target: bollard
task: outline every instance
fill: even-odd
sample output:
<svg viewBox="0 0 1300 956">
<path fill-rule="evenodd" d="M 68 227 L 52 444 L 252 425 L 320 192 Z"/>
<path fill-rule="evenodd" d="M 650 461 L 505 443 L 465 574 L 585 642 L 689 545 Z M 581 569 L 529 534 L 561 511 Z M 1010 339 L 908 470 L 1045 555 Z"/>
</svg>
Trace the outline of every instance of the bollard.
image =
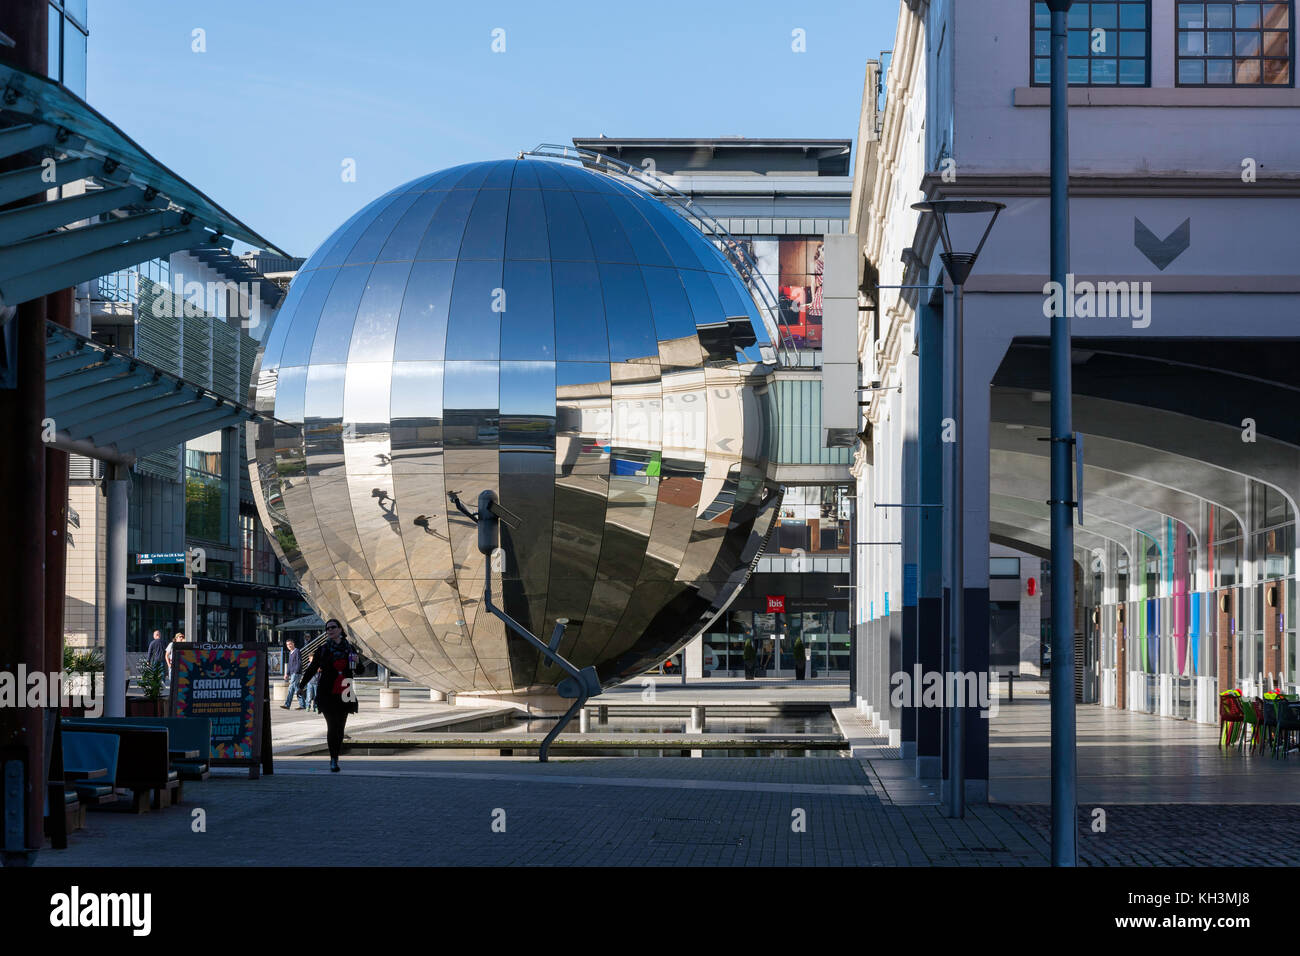
<svg viewBox="0 0 1300 956">
<path fill-rule="evenodd" d="M 690 725 L 690 733 L 703 733 L 705 729 L 706 713 L 706 708 L 701 705 L 691 707 Z"/>
<path fill-rule="evenodd" d="M 579 732 L 584 734 L 590 732 L 590 711 L 585 707 L 579 711 Z"/>
<path fill-rule="evenodd" d="M 598 706 L 597 714 L 598 722 L 601 724 L 607 724 L 609 720 L 609 710 L 608 705 L 602 705 L 604 704 Z"/>
<path fill-rule="evenodd" d="M 381 687 L 379 695 L 379 707 L 382 709 L 397 709 L 400 705 L 400 692 L 397 688 L 385 687 Z"/>
<path fill-rule="evenodd" d="M 1008 702 L 1012 702 L 1014 699 L 1014 681 L 1016 676 L 1013 672 L 1006 675 L 1008 680 Z"/>
</svg>

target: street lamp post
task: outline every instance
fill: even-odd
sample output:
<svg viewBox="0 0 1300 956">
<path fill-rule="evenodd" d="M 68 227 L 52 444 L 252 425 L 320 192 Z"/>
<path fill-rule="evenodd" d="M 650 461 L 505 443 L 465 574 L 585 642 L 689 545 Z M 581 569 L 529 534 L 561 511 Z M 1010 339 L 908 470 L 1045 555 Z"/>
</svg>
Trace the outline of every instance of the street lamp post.
<svg viewBox="0 0 1300 956">
<path fill-rule="evenodd" d="M 964 669 L 963 442 L 964 286 L 1004 204 L 996 202 L 971 200 L 936 200 L 914 204 L 912 209 L 935 214 L 943 249 L 940 258 L 953 285 L 953 307 L 952 402 L 950 413 L 955 439 L 950 460 L 951 492 L 948 515 L 950 534 L 949 671 L 953 678 L 944 685 L 956 687 L 965 686 L 960 676 Z M 948 789 L 945 814 L 951 818 L 963 818 L 965 805 L 964 726 L 965 702 L 948 701 Z M 984 214 L 990 217 L 974 253 L 955 252 L 948 224 L 949 215 Z"/>
<path fill-rule="evenodd" d="M 1059 308 L 1051 318 L 1050 345 L 1051 402 L 1050 461 L 1050 545 L 1053 580 L 1051 603 L 1052 639 L 1052 666 L 1050 680 L 1051 737 L 1051 853 L 1053 866 L 1075 866 L 1077 862 L 1075 841 L 1076 813 L 1076 736 L 1074 700 L 1074 628 L 1073 533 L 1071 460 L 1074 440 L 1072 414 L 1071 327 L 1067 310 Z M 1048 0 L 1051 20 L 1050 195 L 1050 279 L 1065 289 L 1069 270 L 1069 175 L 1067 30 L 1071 0 Z"/>
</svg>

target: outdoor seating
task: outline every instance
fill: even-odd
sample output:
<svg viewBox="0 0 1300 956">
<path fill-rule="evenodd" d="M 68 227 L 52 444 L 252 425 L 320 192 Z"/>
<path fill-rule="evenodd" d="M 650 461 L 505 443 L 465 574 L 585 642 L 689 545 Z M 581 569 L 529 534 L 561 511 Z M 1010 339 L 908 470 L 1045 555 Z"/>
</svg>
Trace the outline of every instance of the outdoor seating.
<svg viewBox="0 0 1300 956">
<path fill-rule="evenodd" d="M 168 730 L 164 727 L 133 725 L 115 719 L 111 722 L 102 719 L 64 720 L 64 729 L 79 732 L 117 735 L 120 742 L 117 770 L 113 778 L 113 787 L 132 791 L 131 810 L 140 814 L 148 809 L 161 809 L 181 801 L 181 781 L 178 773 L 170 767 Z M 151 803 L 144 802 L 152 795 Z"/>
<path fill-rule="evenodd" d="M 1256 697 L 1249 701 L 1249 713 L 1253 713 L 1254 719 L 1250 744 L 1252 753 L 1262 752 L 1265 747 L 1271 746 L 1269 719 L 1272 713 L 1272 704 L 1261 697 Z"/>
<path fill-rule="evenodd" d="M 1293 742 L 1300 744 L 1300 701 L 1278 699 L 1275 703 L 1277 714 L 1277 738 L 1274 751 L 1275 757 L 1280 752 L 1283 757 L 1287 756 L 1294 747 Z"/>
<path fill-rule="evenodd" d="M 113 723 L 133 726 L 165 728 L 169 733 L 169 753 L 172 769 L 177 772 L 182 780 L 205 780 L 210 776 L 211 721 L 204 717 L 126 717 L 113 719 Z"/>
<path fill-rule="evenodd" d="M 62 790 L 64 800 L 63 811 L 65 815 L 65 834 L 83 828 L 85 824 L 85 809 L 74 790 Z M 49 798 L 51 788 L 47 788 L 44 804 L 45 832 L 47 836 L 52 836 L 54 832 L 51 820 L 50 802 Z"/>
<path fill-rule="evenodd" d="M 64 771 L 67 784 L 83 806 L 99 807 L 116 802 L 117 796 L 113 781 L 116 777 L 120 740 L 116 735 L 77 732 L 69 730 L 63 733 Z M 97 771 L 103 770 L 102 777 Z"/>
<path fill-rule="evenodd" d="M 1300 700 L 1278 691 L 1270 691 L 1257 698 L 1244 698 L 1238 689 L 1220 693 L 1219 717 L 1221 725 L 1220 747 L 1240 746 L 1244 751 L 1248 742 L 1252 753 L 1268 750 L 1274 757 L 1286 755 L 1300 744 Z"/>
<path fill-rule="evenodd" d="M 1244 697 L 1239 698 L 1243 715 L 1242 720 L 1242 732 L 1239 742 L 1242 750 L 1245 750 L 1247 742 L 1251 743 L 1252 750 L 1256 742 L 1258 723 L 1258 715 L 1254 701 Z"/>
<path fill-rule="evenodd" d="M 1219 715 L 1221 724 L 1220 747 L 1229 747 L 1236 744 L 1239 736 L 1244 734 L 1245 724 L 1245 717 L 1239 691 L 1229 690 L 1221 693 Z"/>
</svg>

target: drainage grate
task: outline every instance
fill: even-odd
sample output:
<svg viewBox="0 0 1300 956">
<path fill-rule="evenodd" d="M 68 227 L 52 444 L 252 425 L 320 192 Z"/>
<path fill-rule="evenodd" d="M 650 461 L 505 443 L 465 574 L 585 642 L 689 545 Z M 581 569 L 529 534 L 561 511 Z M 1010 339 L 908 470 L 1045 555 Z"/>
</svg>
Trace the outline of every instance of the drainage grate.
<svg viewBox="0 0 1300 956">
<path fill-rule="evenodd" d="M 691 821 L 664 819 L 657 824 L 651 839 L 652 843 L 668 845 L 725 846 L 744 846 L 748 834 L 732 829 L 727 829 L 720 822 L 704 821 Z"/>
</svg>

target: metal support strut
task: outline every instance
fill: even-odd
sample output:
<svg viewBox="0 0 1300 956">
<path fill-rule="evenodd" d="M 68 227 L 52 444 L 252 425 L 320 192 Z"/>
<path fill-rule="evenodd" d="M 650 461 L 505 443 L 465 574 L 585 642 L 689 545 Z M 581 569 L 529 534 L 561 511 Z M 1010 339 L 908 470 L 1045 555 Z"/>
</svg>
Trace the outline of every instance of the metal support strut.
<svg viewBox="0 0 1300 956">
<path fill-rule="evenodd" d="M 478 548 L 490 565 L 485 571 L 484 607 L 512 631 L 535 647 L 547 662 L 557 664 L 568 676 L 557 685 L 557 692 L 561 698 L 574 698 L 574 702 L 545 737 L 539 748 L 539 762 L 547 762 L 550 746 L 567 725 L 585 706 L 589 699 L 603 692 L 594 666 L 579 668 L 558 653 L 557 649 L 568 622 L 558 618 L 549 643 L 545 643 L 492 603 L 490 559 L 499 546 L 499 522 L 503 520 L 512 527 L 520 520 L 500 505 L 493 490 L 483 490 L 479 496 L 477 512 L 470 512 L 455 491 L 448 491 L 448 497 L 459 511 L 478 525 Z"/>
</svg>

